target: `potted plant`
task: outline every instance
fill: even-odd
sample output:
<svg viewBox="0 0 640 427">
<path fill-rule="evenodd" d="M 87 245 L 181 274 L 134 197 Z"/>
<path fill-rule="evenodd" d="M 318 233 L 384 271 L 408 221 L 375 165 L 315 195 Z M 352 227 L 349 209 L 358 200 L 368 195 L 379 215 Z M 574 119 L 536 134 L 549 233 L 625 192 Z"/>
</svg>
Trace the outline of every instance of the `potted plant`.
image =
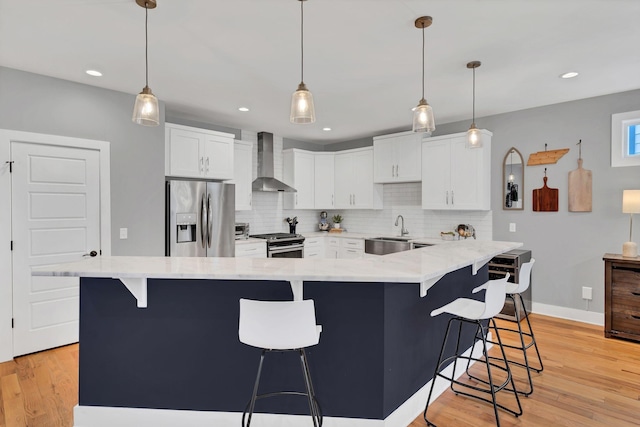
<svg viewBox="0 0 640 427">
<path fill-rule="evenodd" d="M 341 215 L 337 214 L 332 217 L 333 223 L 333 227 L 337 229 L 341 228 L 340 227 L 340 223 L 343 221 L 343 217 Z"/>
</svg>

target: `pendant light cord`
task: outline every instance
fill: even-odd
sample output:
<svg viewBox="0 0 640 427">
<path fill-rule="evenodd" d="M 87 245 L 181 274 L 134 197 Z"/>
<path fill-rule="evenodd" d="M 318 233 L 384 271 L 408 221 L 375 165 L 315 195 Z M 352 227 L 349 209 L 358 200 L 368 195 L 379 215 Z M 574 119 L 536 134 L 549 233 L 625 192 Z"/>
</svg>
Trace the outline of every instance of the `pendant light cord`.
<svg viewBox="0 0 640 427">
<path fill-rule="evenodd" d="M 422 27 L 422 98 L 424 101 L 425 85 L 425 38 L 424 31 L 425 27 L 423 22 Z"/>
<path fill-rule="evenodd" d="M 145 3 L 145 82 L 147 88 L 148 86 L 148 9 L 146 1 Z"/>
<path fill-rule="evenodd" d="M 301 83 L 305 82 L 304 81 L 304 15 L 303 8 L 304 0 L 300 0 L 301 10 Z"/>
</svg>

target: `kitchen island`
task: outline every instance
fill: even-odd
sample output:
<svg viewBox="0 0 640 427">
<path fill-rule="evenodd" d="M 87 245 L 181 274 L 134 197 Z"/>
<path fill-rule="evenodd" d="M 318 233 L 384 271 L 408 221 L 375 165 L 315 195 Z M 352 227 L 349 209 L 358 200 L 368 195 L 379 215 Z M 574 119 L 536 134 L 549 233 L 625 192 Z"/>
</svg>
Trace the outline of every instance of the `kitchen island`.
<svg viewBox="0 0 640 427">
<path fill-rule="evenodd" d="M 237 335 L 239 298 L 270 300 L 315 299 L 317 320 L 323 329 L 319 344 L 307 350 L 312 376 L 325 419 L 324 426 L 406 426 L 421 412 L 448 318 L 428 316 L 431 310 L 461 296 L 472 297 L 471 290 L 488 279 L 486 264 L 493 256 L 522 246 L 514 242 L 460 241 L 368 259 L 346 260 L 125 257 L 99 257 L 75 263 L 36 269 L 34 275 L 81 276 L 80 329 L 79 404 L 75 409 L 75 426 L 183 426 L 240 425 L 240 415 L 251 393 L 260 351 L 239 343 Z M 275 398 L 258 402 L 256 425 L 306 425 L 296 414 L 307 414 L 306 399 Z M 266 359 L 261 390 L 301 388 L 303 382 L 294 354 L 277 353 Z M 468 331 L 465 344 L 471 346 L 472 332 Z"/>
</svg>

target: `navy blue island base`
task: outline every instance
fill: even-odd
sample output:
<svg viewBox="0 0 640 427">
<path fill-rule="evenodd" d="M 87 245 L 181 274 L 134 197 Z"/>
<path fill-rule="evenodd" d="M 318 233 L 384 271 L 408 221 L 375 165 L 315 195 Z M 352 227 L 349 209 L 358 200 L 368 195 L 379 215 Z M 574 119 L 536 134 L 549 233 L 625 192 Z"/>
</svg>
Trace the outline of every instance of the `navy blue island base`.
<svg viewBox="0 0 640 427">
<path fill-rule="evenodd" d="M 242 412 L 251 394 L 261 350 L 240 343 L 237 335 L 240 298 L 267 300 L 292 300 L 292 293 L 288 281 L 148 279 L 148 308 L 137 308 L 133 297 L 118 279 L 82 277 L 81 284 L 80 328 L 79 406 L 94 406 L 237 412 Z M 471 293 L 473 288 L 486 282 L 488 274 L 486 265 L 473 276 L 471 266 L 447 274 L 421 298 L 418 284 L 333 282 L 304 282 L 304 298 L 315 300 L 317 321 L 323 328 L 319 344 L 307 350 L 313 382 L 324 416 L 378 420 L 383 420 L 431 380 L 448 319 L 446 315 L 430 318 L 430 311 L 460 297 L 480 297 Z M 260 392 L 287 389 L 303 390 L 303 382 L 297 353 L 271 353 L 266 358 Z M 281 414 L 309 414 L 306 399 L 298 397 L 279 397 L 258 402 L 256 411 Z M 464 341 L 466 348 L 472 345 L 473 330 L 468 329 Z"/>
</svg>

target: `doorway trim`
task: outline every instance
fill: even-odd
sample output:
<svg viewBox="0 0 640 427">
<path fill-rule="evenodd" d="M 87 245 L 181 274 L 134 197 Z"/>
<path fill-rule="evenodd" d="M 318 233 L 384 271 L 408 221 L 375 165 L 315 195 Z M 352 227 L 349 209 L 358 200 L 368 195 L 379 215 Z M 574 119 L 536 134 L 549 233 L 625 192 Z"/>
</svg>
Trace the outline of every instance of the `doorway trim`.
<svg viewBox="0 0 640 427">
<path fill-rule="evenodd" d="M 11 158 L 11 141 L 98 150 L 100 159 L 100 236 L 102 256 L 111 256 L 110 157 L 110 142 L 55 135 L 0 129 L 0 201 L 0 260 L 0 363 L 13 359 L 13 331 L 12 327 L 13 309 L 13 282 L 11 240 L 11 213 L 12 205 L 10 164 Z"/>
</svg>

